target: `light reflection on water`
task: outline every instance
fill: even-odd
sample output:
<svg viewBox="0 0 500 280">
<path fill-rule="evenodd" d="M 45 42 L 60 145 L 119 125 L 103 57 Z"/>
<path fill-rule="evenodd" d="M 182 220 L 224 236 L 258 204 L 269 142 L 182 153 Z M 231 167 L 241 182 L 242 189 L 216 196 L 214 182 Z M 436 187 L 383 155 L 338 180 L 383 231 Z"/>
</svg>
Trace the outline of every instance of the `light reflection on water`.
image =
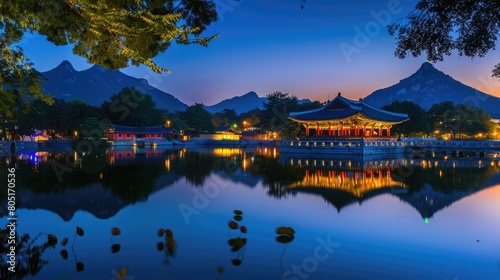
<svg viewBox="0 0 500 280">
<path fill-rule="evenodd" d="M 21 251 L 18 255 L 31 256 L 38 265 L 26 270 L 20 278 L 31 279 L 132 279 L 267 279 L 320 279 L 493 279 L 499 276 L 500 246 L 499 234 L 500 222 L 500 165 L 498 161 L 433 158 L 419 159 L 392 159 L 357 162 L 332 158 L 297 157 L 291 158 L 280 157 L 274 148 L 251 149 L 169 150 L 135 149 L 98 150 L 83 157 L 73 152 L 37 152 L 1 159 L 3 167 L 0 176 L 4 182 L 6 166 L 17 165 L 18 235 L 29 234 L 28 241 L 34 241 L 32 251 Z M 296 231 L 290 243 L 277 242 L 276 228 L 281 226 L 291 227 Z M 243 210 L 237 230 L 228 228 L 228 221 L 235 219 L 234 209 Z M 56 245 L 46 243 L 48 232 L 59 237 Z M 160 229 L 171 229 L 173 236 L 157 236 Z M 3 262 L 1 279 L 10 277 Z M 77 226 L 84 230 L 84 236 L 75 235 Z M 114 236 L 111 231 L 114 226 L 122 233 Z M 60 245 L 64 236 L 70 240 L 66 246 Z M 0 198 L 6 206 L 6 194 L 1 194 Z M 4 219 L 7 213 L 4 207 L 0 212 Z M 245 233 L 238 227 L 245 226 Z"/>
</svg>

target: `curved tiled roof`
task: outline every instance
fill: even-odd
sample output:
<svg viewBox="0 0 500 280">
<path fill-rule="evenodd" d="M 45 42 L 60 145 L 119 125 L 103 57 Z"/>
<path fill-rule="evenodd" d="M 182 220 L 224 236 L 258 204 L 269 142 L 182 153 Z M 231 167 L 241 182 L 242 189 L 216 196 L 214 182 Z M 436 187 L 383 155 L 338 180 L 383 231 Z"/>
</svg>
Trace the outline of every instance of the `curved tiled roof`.
<svg viewBox="0 0 500 280">
<path fill-rule="evenodd" d="M 387 122 L 399 123 L 409 119 L 407 114 L 394 113 L 374 107 L 362 101 L 354 101 L 343 97 L 339 94 L 337 97 L 321 108 L 313 110 L 301 112 L 291 112 L 289 116 L 292 119 L 300 121 L 320 121 L 336 119 L 344 119 L 355 115 L 360 114 L 369 119 Z"/>
</svg>

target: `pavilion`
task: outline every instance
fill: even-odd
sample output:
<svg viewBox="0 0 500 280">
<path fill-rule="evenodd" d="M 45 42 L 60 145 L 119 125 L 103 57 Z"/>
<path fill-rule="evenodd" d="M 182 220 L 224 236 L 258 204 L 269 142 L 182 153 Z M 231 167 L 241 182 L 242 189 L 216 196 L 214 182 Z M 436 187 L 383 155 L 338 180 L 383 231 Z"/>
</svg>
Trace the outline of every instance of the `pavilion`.
<svg viewBox="0 0 500 280">
<path fill-rule="evenodd" d="M 291 112 L 288 117 L 295 122 L 302 124 L 305 128 L 306 137 L 313 136 L 348 137 L 362 138 L 371 137 L 391 137 L 390 130 L 393 125 L 401 123 L 409 119 L 407 114 L 394 113 L 374 107 L 362 101 L 362 99 L 355 101 L 342 97 L 340 92 L 338 96 L 321 108 L 302 112 Z M 315 130 L 315 134 L 311 136 L 311 129 Z"/>
</svg>

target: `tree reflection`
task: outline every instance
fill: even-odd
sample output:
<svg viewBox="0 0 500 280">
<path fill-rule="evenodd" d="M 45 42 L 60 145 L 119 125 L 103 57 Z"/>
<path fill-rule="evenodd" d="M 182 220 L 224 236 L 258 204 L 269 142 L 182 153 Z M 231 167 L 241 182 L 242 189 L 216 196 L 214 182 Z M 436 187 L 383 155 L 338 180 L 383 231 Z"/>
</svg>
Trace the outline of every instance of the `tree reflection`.
<svg viewBox="0 0 500 280">
<path fill-rule="evenodd" d="M 0 238 L 1 242 L 0 249 L 1 259 L 0 270 L 0 279 L 22 279 L 29 276 L 33 277 L 38 274 L 43 267 L 49 262 L 43 259 L 42 257 L 46 249 L 50 247 L 54 247 L 54 244 L 48 242 L 41 244 L 37 244 L 37 242 L 39 235 L 33 238 L 28 234 L 24 234 L 20 236 L 16 236 L 15 249 L 16 262 L 15 267 L 15 272 L 9 271 L 10 264 L 8 263 L 9 257 L 6 255 L 10 253 L 10 245 L 8 242 L 8 237 L 10 232 L 10 228 L 2 228 L 0 231 Z"/>
</svg>

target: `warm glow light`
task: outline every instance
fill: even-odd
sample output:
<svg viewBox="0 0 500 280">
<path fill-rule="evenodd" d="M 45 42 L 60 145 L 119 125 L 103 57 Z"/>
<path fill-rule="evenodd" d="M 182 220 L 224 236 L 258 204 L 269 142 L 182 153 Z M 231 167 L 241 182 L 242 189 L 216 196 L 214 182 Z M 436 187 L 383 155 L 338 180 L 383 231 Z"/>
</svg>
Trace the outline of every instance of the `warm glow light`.
<svg viewBox="0 0 500 280">
<path fill-rule="evenodd" d="M 165 162 L 165 167 L 167 171 L 170 171 L 170 159 L 166 159 Z"/>
</svg>

